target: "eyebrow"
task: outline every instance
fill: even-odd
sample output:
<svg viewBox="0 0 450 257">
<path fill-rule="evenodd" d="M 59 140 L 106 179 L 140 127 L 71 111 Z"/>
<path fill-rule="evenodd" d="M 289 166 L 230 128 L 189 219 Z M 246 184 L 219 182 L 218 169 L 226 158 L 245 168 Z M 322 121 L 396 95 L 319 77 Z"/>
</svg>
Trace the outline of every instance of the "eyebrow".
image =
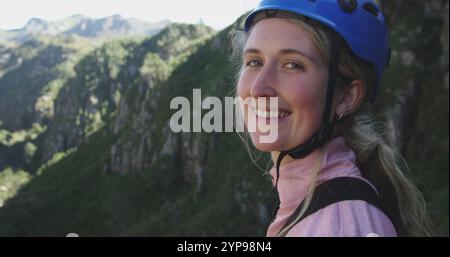
<svg viewBox="0 0 450 257">
<path fill-rule="evenodd" d="M 249 48 L 244 50 L 244 54 L 251 53 L 257 54 L 261 52 L 257 49 L 253 48 Z"/>
<path fill-rule="evenodd" d="M 315 63 L 317 63 L 317 61 L 309 55 L 299 50 L 295 49 L 290 49 L 283 49 L 279 50 L 279 53 L 283 55 L 293 54 L 297 54 L 303 56 L 307 58 Z M 253 53 L 254 54 L 258 54 L 262 52 L 258 49 L 254 48 L 249 48 L 244 50 L 244 54 L 249 54 Z"/>
</svg>

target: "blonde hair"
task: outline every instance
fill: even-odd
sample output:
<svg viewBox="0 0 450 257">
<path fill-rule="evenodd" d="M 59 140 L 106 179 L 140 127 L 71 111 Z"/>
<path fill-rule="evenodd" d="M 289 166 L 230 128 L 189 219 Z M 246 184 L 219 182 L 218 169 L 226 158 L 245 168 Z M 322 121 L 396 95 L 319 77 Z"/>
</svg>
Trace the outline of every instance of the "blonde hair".
<svg viewBox="0 0 450 257">
<path fill-rule="evenodd" d="M 362 106 L 355 112 L 347 115 L 346 119 L 335 127 L 334 136 L 343 136 L 346 143 L 354 152 L 356 157 L 356 164 L 364 177 L 370 181 L 377 189 L 381 200 L 388 209 L 391 217 L 395 217 L 392 221 L 396 227 L 399 236 L 432 236 L 432 224 L 426 212 L 426 205 L 421 193 L 414 184 L 403 172 L 409 173 L 408 167 L 402 156 L 386 143 L 376 124 L 365 110 L 367 106 Z M 375 69 L 363 61 L 353 55 L 343 41 L 339 42 L 340 46 L 338 68 L 339 73 L 347 78 L 360 79 L 365 86 L 366 95 L 375 84 Z M 323 61 L 328 62 L 330 50 L 329 30 L 317 23 L 297 18 L 287 18 L 287 20 L 296 24 L 303 30 L 308 33 L 321 54 Z M 316 167 L 311 174 L 308 193 L 304 200 L 303 207 L 296 219 L 279 232 L 277 236 L 285 236 L 303 215 L 310 204 L 317 181 L 317 175 L 321 168 L 323 153 Z M 233 58 L 240 57 L 247 40 L 251 32 L 245 33 L 240 31 L 235 33 L 232 38 L 233 46 Z M 248 140 L 241 136 L 252 159 L 256 163 L 249 146 Z M 240 63 L 239 71 L 236 75 L 236 82 L 242 70 L 241 58 L 237 58 Z M 338 81 L 337 90 L 348 85 Z"/>
</svg>

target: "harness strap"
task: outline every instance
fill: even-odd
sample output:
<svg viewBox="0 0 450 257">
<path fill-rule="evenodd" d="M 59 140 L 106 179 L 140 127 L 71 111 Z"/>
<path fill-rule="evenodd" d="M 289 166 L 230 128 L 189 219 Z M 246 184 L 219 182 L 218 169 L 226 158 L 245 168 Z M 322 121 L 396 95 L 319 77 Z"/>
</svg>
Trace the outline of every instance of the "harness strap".
<svg viewBox="0 0 450 257">
<path fill-rule="evenodd" d="M 334 178 L 322 183 L 316 187 L 310 205 L 300 219 L 294 224 L 297 224 L 310 215 L 332 204 L 343 201 L 352 200 L 362 200 L 376 207 L 386 214 L 394 225 L 395 225 L 391 216 L 381 202 L 377 193 L 371 185 L 361 179 L 349 177 L 337 177 L 339 178 Z M 281 231 L 291 224 L 298 216 L 305 202 L 302 202 L 280 230 Z"/>
</svg>

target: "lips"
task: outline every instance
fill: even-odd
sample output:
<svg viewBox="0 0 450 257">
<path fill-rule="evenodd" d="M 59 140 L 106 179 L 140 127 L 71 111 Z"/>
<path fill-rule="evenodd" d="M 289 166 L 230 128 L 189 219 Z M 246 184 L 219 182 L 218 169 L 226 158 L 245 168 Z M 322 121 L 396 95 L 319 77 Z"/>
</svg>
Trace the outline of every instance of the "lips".
<svg viewBox="0 0 450 257">
<path fill-rule="evenodd" d="M 257 116 L 261 118 L 280 119 L 284 118 L 290 115 L 292 113 L 288 111 L 274 110 L 265 110 L 253 109 L 253 111 Z"/>
<path fill-rule="evenodd" d="M 251 106 L 252 111 L 257 117 L 267 119 L 282 119 L 288 117 L 291 113 L 290 111 L 283 109 L 269 109 L 271 108 L 263 109 L 259 109 L 254 105 Z"/>
</svg>

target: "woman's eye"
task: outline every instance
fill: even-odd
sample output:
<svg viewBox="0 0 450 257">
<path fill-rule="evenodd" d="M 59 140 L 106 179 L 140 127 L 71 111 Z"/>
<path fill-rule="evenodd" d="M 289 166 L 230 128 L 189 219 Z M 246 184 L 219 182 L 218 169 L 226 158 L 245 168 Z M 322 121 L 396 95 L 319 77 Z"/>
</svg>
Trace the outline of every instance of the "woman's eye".
<svg viewBox="0 0 450 257">
<path fill-rule="evenodd" d="M 261 62 L 257 60 L 251 60 L 247 62 L 246 65 L 246 66 L 251 67 L 256 67 L 261 66 Z"/>
<path fill-rule="evenodd" d="M 304 67 L 300 64 L 293 62 L 289 62 L 285 64 L 285 67 L 289 69 L 304 69 Z"/>
</svg>

